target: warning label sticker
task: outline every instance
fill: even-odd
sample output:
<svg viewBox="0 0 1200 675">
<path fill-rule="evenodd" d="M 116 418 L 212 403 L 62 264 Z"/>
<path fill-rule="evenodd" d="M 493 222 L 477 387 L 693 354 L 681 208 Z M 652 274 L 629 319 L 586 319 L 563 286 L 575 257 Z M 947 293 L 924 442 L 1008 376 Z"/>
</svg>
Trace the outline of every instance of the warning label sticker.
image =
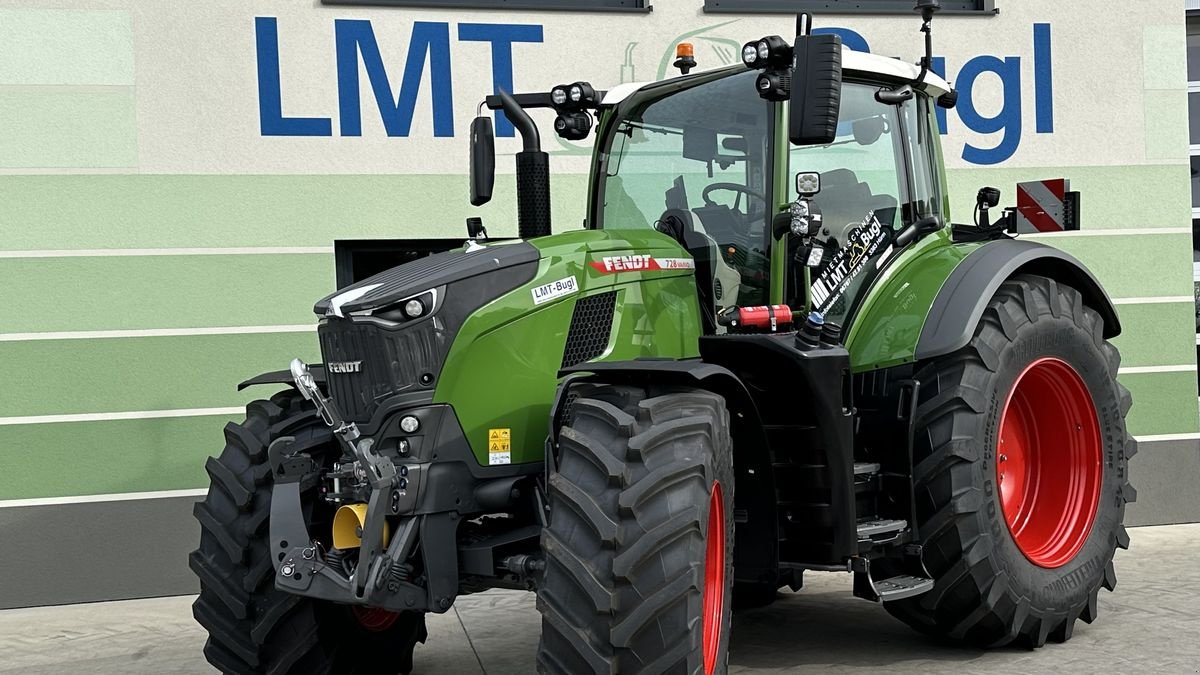
<svg viewBox="0 0 1200 675">
<path fill-rule="evenodd" d="M 488 443 L 489 465 L 506 465 L 511 464 L 511 428 L 494 428 L 489 430 L 488 437 Z"/>
</svg>

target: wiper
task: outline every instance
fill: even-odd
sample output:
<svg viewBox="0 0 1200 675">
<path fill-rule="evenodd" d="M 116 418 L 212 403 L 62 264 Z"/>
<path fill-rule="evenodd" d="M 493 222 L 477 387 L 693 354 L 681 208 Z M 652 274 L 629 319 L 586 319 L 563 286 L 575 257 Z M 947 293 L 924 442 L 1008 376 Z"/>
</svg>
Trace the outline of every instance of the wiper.
<svg viewBox="0 0 1200 675">
<path fill-rule="evenodd" d="M 627 121 L 622 123 L 622 127 L 618 129 L 618 133 L 622 133 L 631 138 L 633 129 L 639 129 L 664 135 L 683 135 L 683 131 L 660 126 Z"/>
</svg>

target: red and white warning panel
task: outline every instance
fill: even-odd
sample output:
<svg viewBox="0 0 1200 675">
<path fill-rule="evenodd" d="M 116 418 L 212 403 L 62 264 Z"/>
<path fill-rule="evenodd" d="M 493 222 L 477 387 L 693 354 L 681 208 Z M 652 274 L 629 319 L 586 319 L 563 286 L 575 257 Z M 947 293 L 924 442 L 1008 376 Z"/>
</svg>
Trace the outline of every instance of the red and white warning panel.
<svg viewBox="0 0 1200 675">
<path fill-rule="evenodd" d="M 1070 179 L 1052 179 L 1017 183 L 1017 205 L 1015 223 L 1017 233 L 1034 233 L 1057 232 L 1079 229 L 1079 193 L 1070 191 Z"/>
</svg>

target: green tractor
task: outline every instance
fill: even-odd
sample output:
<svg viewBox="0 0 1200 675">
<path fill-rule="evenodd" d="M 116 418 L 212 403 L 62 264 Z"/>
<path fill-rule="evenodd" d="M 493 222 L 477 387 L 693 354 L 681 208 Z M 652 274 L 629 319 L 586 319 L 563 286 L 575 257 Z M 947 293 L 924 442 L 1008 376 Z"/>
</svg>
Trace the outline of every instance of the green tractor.
<svg viewBox="0 0 1200 675">
<path fill-rule="evenodd" d="M 519 240 L 491 241 L 473 218 L 466 247 L 407 263 L 342 289 L 315 304 L 323 366 L 301 364 L 242 383 L 288 385 L 283 392 L 248 405 L 245 422 L 227 425 L 224 451 L 206 464 L 212 487 L 195 509 L 203 533 L 189 564 L 201 581 L 194 616 L 210 634 L 204 653 L 214 666 L 229 673 L 410 672 L 427 613 L 447 613 L 457 596 L 497 588 L 533 590 L 543 621 L 535 667 L 542 673 L 725 673 L 732 608 L 770 604 L 782 587 L 800 590 L 805 571 L 851 572 L 854 591 L 923 633 L 983 646 L 1066 641 L 1078 619 L 1095 620 L 1099 588 L 1114 588 L 1114 549 L 1128 547 L 1123 510 L 1134 497 L 1126 466 L 1136 447 L 1124 424 L 1131 396 L 1117 381 L 1119 317 L 1098 281 L 1076 259 L 1047 246 L 1007 236 L 1009 217 L 987 218 L 997 193 L 982 189 L 975 226 L 951 225 L 935 107 L 955 104 L 951 86 L 930 71 L 930 47 L 919 65 L 845 50 L 835 35 L 810 34 L 811 18 L 801 17 L 794 44 L 775 36 L 746 44 L 741 65 L 696 72 L 686 46 L 680 52 L 681 77 L 600 91 L 581 81 L 543 93 L 487 97 L 523 135 L 517 165 Z M 595 137 L 585 228 L 551 235 L 548 162 L 529 108 L 554 109 L 563 138 Z M 487 202 L 494 180 L 494 143 L 488 117 L 472 126 L 472 202 Z M 921 0 L 927 34 L 936 0 Z"/>
</svg>

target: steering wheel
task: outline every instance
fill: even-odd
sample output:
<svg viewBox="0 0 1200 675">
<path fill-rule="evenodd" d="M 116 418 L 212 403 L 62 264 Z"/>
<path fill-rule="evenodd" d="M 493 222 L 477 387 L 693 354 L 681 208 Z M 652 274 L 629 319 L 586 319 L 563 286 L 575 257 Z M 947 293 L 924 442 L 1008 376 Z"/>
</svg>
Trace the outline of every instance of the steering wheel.
<svg viewBox="0 0 1200 675">
<path fill-rule="evenodd" d="M 767 203 L 765 196 L 748 188 L 747 186 L 736 183 L 718 182 L 720 183 L 713 183 L 705 187 L 702 194 L 702 198 L 706 206 L 716 206 L 716 203 L 710 198 L 710 194 L 715 191 L 724 190 L 736 192 L 737 196 L 732 209 L 744 214 L 748 213 L 739 211 L 739 207 L 743 195 L 761 200 L 763 204 Z"/>
</svg>

